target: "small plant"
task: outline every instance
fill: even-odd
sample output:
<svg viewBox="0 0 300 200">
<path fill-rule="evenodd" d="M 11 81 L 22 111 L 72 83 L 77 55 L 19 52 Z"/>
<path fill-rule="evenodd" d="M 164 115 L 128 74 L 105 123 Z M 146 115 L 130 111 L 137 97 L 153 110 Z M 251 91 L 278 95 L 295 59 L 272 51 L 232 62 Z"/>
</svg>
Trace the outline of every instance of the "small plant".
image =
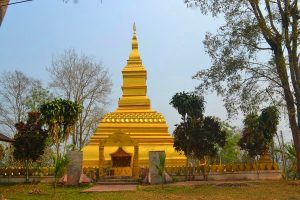
<svg viewBox="0 0 300 200">
<path fill-rule="evenodd" d="M 41 189 L 38 188 L 34 188 L 29 190 L 29 194 L 33 195 L 37 195 L 42 194 L 42 193 Z"/>
<path fill-rule="evenodd" d="M 179 182 L 179 180 L 176 176 L 172 176 L 173 183 L 174 182 Z"/>
<path fill-rule="evenodd" d="M 163 189 L 163 186 L 165 178 L 165 161 L 166 155 L 164 154 L 160 154 L 159 157 L 159 165 L 156 165 L 157 171 L 158 169 L 158 174 L 161 178 L 161 185 Z"/>
<path fill-rule="evenodd" d="M 7 200 L 9 199 L 5 198 L 3 194 L 0 195 L 0 200 Z"/>
<path fill-rule="evenodd" d="M 55 165 L 54 166 L 54 174 L 55 180 L 54 187 L 56 188 L 57 183 L 59 179 L 59 178 L 63 176 L 66 170 L 66 168 L 69 163 L 69 161 L 66 155 L 64 155 L 60 157 L 53 157 Z"/>
</svg>

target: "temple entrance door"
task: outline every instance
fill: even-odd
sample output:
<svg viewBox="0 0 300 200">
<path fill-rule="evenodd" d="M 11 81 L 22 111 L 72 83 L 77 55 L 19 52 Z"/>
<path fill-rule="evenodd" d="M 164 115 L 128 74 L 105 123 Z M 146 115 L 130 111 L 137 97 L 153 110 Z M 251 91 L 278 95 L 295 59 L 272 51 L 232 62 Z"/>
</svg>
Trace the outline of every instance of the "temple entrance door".
<svg viewBox="0 0 300 200">
<path fill-rule="evenodd" d="M 125 133 L 121 131 L 117 131 L 104 140 L 99 140 L 99 173 L 100 177 L 107 175 L 105 172 L 105 167 L 110 167 L 109 174 L 111 176 L 131 176 L 135 178 L 139 178 L 139 168 L 138 164 L 139 160 L 139 146 L 137 142 L 130 137 L 130 135 Z M 113 146 L 119 146 L 118 150 L 115 152 L 110 154 L 111 158 L 111 162 L 110 166 L 107 166 L 104 155 L 104 147 L 111 147 Z M 128 153 L 124 151 L 122 147 L 130 147 L 134 147 L 133 153 Z"/>
<path fill-rule="evenodd" d="M 128 153 L 123 150 L 122 147 L 119 147 L 117 151 L 111 154 L 112 168 L 111 166 L 110 175 L 113 176 L 132 176 L 132 161 L 131 163 L 132 158 L 131 154 Z"/>
</svg>

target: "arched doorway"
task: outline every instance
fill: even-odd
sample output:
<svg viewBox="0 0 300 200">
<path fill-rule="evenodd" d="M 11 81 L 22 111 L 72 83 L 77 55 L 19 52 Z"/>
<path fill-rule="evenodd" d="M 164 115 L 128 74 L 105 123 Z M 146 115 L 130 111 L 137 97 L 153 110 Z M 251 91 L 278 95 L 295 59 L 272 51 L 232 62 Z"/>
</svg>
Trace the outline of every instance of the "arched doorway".
<svg viewBox="0 0 300 200">
<path fill-rule="evenodd" d="M 117 131 L 106 139 L 101 141 L 99 141 L 99 175 L 101 176 L 105 176 L 104 171 L 104 164 L 105 160 L 104 155 L 104 147 L 111 146 L 118 146 L 119 148 L 115 152 L 110 154 L 112 163 L 111 164 L 110 175 L 113 176 L 132 176 L 136 178 L 138 178 L 138 158 L 139 148 L 137 143 L 131 138 L 129 134 L 124 133 L 120 131 Z M 134 147 L 134 151 L 133 155 L 124 151 L 123 146 L 132 146 Z"/>
<path fill-rule="evenodd" d="M 117 151 L 111 154 L 112 166 L 113 167 L 130 167 L 131 165 L 131 161 L 132 155 L 124 151 L 122 147 L 119 147 Z"/>
<path fill-rule="evenodd" d="M 110 173 L 111 176 L 132 176 L 132 156 L 131 154 L 124 151 L 122 147 L 119 147 L 117 151 L 111 154 L 111 161 L 112 161 Z"/>
</svg>

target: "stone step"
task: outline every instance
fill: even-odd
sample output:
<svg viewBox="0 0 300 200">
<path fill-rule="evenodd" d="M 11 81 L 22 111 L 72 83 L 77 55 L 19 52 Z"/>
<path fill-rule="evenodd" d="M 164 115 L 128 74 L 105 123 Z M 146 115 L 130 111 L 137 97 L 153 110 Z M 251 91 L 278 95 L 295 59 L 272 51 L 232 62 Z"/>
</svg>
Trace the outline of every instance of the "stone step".
<svg viewBox="0 0 300 200">
<path fill-rule="evenodd" d="M 119 181 L 117 182 L 103 181 L 99 181 L 95 183 L 98 185 L 137 185 L 138 183 L 137 181 L 133 182 L 128 182 L 124 181 L 124 182 Z"/>
<path fill-rule="evenodd" d="M 111 179 L 132 179 L 132 177 L 130 176 L 105 176 L 100 178 L 102 179 L 100 180 Z"/>
<path fill-rule="evenodd" d="M 133 179 L 99 179 L 100 182 L 136 182 L 139 180 Z"/>
</svg>

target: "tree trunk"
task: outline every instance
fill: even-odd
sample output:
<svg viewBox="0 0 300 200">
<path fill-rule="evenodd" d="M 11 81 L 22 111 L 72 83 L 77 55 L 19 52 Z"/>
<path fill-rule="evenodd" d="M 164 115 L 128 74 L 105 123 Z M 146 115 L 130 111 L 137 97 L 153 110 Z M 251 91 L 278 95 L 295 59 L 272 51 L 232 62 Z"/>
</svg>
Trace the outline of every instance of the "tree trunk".
<svg viewBox="0 0 300 200">
<path fill-rule="evenodd" d="M 284 55 L 282 50 L 278 45 L 274 51 L 275 57 L 276 68 L 283 87 L 284 97 L 287 107 L 288 117 L 290 126 L 292 133 L 294 145 L 296 150 L 297 166 L 297 177 L 299 180 L 300 170 L 300 129 L 298 126 L 296 118 L 297 114 L 297 110 L 299 110 L 300 102 L 295 101 L 294 96 L 290 88 L 290 85 L 288 75 L 286 70 L 287 68 L 285 61 Z M 294 90 L 296 90 L 295 83 L 294 84 Z M 296 111 L 296 107 L 297 105 L 297 109 Z"/>
<path fill-rule="evenodd" d="M 26 174 L 26 178 L 25 182 L 28 183 L 29 181 L 29 166 L 27 158 L 25 161 Z"/>
<path fill-rule="evenodd" d="M 185 172 L 185 181 L 189 180 L 188 179 L 188 167 L 189 165 L 188 160 L 188 156 L 186 156 L 186 165 L 185 169 L 186 167 Z"/>
<path fill-rule="evenodd" d="M 285 145 L 284 142 L 282 131 L 280 133 L 280 138 L 279 136 L 276 132 L 276 134 L 279 146 L 281 153 L 282 160 L 283 166 L 283 170 L 285 178 L 285 180 L 288 180 L 288 176 L 286 166 L 285 148 L 284 145 Z"/>
<path fill-rule="evenodd" d="M 300 177 L 300 131 L 299 127 L 291 127 L 293 136 L 293 140 L 296 152 L 297 166 L 297 179 L 299 179 Z"/>
<path fill-rule="evenodd" d="M 189 165 L 188 161 L 189 155 L 188 157 L 189 153 L 189 142 L 190 144 L 189 140 L 189 136 L 187 136 L 187 142 L 188 144 L 186 148 L 186 155 L 187 153 L 186 157 L 186 161 L 185 174 L 185 181 L 189 180 L 188 179 L 188 165 Z M 185 130 L 186 134 L 188 132 L 187 123 L 186 117 L 184 115 L 183 118 Z"/>
<path fill-rule="evenodd" d="M 56 159 L 57 159 L 61 156 L 59 154 L 60 144 L 58 141 L 56 144 Z"/>
<path fill-rule="evenodd" d="M 59 154 L 60 144 L 58 139 L 58 142 L 56 144 L 56 159 L 54 164 L 56 168 L 57 167 L 57 163 L 60 158 L 60 152 Z M 56 188 L 58 180 L 57 174 L 55 172 L 54 177 L 55 175 L 54 179 L 55 177 L 54 186 L 54 192 L 56 192 Z"/>
<path fill-rule="evenodd" d="M 161 187 L 162 189 L 164 184 L 165 178 L 164 173 L 165 173 L 163 170 L 161 178 Z"/>
</svg>

